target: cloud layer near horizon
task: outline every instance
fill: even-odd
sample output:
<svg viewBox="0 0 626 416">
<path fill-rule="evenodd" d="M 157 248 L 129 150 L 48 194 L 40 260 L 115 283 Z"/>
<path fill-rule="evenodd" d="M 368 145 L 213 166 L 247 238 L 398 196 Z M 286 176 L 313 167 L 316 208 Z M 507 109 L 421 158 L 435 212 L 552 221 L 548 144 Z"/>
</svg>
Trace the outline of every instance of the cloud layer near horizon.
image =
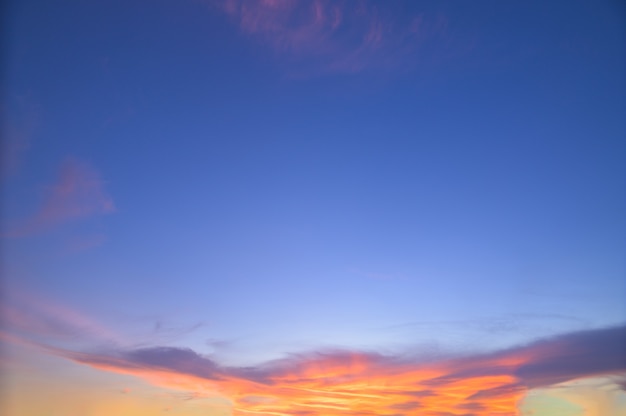
<svg viewBox="0 0 626 416">
<path fill-rule="evenodd" d="M 427 357 L 411 355 L 387 355 L 371 352 L 339 350 L 304 353 L 250 367 L 229 367 L 187 348 L 152 345 L 139 348 L 111 341 L 110 335 L 87 319 L 59 308 L 43 308 L 53 328 L 32 326 L 38 312 L 32 312 L 31 319 L 24 321 L 23 316 L 2 311 L 5 322 L 4 340 L 29 343 L 55 355 L 102 370 L 135 376 L 159 386 L 183 390 L 196 397 L 222 396 L 232 401 L 234 414 L 299 415 L 445 415 L 519 415 L 519 402 L 530 389 L 545 387 L 585 377 L 609 375 L 623 375 L 626 371 L 626 326 L 580 331 L 542 340 L 523 346 L 485 354 Z M 69 333 L 80 342 L 81 347 L 70 347 L 64 342 L 42 342 L 40 335 L 54 336 L 61 326 L 60 339 L 66 339 Z"/>
<path fill-rule="evenodd" d="M 415 359 L 352 351 L 330 351 L 305 354 L 248 368 L 223 367 L 189 349 L 166 347 L 153 347 L 129 350 L 111 350 L 92 353 L 65 351 L 56 351 L 66 358 L 104 370 L 136 375 L 167 386 L 190 388 L 201 386 L 204 391 L 216 390 L 233 401 L 236 414 L 325 415 L 357 414 L 364 415 L 445 415 L 471 414 L 516 415 L 518 402 L 530 388 L 547 386 L 582 377 L 623 373 L 626 369 L 626 326 L 577 332 L 496 353 L 432 360 Z"/>
</svg>

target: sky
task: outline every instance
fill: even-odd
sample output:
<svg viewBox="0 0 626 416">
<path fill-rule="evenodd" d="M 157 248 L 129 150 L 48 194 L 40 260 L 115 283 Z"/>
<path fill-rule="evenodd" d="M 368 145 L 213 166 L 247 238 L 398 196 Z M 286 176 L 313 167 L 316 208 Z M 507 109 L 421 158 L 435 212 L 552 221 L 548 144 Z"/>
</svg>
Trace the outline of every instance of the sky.
<svg viewBox="0 0 626 416">
<path fill-rule="evenodd" d="M 624 416 L 626 405 L 626 8 L 619 1 L 569 1 L 249 0 L 117 0 L 69 1 L 17 0 L 3 2 L 1 191 L 0 413 L 15 416 L 178 415 L 182 416 L 313 415 L 458 416 Z"/>
</svg>

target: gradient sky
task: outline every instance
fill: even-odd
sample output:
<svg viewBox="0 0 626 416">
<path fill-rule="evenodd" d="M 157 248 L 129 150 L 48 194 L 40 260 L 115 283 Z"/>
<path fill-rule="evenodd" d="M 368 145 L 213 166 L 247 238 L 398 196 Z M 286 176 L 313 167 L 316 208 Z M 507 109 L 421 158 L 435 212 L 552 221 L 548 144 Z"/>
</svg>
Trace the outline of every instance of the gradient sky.
<svg viewBox="0 0 626 416">
<path fill-rule="evenodd" d="M 2 108 L 2 305 L 0 409 L 11 415 L 221 415 L 626 415 L 626 407 L 626 81 L 626 8 L 618 1 L 564 1 L 188 0 L 122 0 L 68 1 L 20 0 L 5 2 Z"/>
</svg>

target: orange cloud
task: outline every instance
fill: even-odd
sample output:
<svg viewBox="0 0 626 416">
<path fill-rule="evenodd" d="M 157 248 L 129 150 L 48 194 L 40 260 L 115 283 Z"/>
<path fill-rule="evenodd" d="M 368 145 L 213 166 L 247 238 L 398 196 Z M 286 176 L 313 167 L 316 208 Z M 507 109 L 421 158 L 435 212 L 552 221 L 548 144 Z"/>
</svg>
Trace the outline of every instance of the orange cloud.
<svg viewBox="0 0 626 416">
<path fill-rule="evenodd" d="M 622 355 L 626 344 L 626 326 L 574 333 L 535 343 L 527 346 L 490 354 L 426 361 L 369 353 L 342 351 L 313 353 L 246 368 L 223 367 L 211 360 L 188 349 L 165 347 L 156 347 L 96 354 L 61 350 L 54 352 L 70 359 L 99 369 L 138 376 L 157 385 L 194 392 L 200 396 L 222 395 L 232 402 L 235 415 L 375 415 L 411 415 L 430 416 L 482 414 L 506 416 L 519 415 L 518 405 L 529 389 L 583 377 L 606 374 L 619 374 L 626 371 L 626 361 Z"/>
<path fill-rule="evenodd" d="M 22 221 L 18 226 L 11 228 L 7 234 L 11 237 L 17 237 L 34 234 L 70 220 L 89 217 L 95 215 L 108 214 L 115 211 L 114 202 L 104 189 L 104 183 L 97 172 L 86 163 L 73 159 L 68 159 L 61 166 L 56 182 L 46 188 L 45 196 L 42 204 L 36 213 Z"/>
<path fill-rule="evenodd" d="M 112 341 L 116 338 L 90 319 L 59 305 L 35 303 L 35 306 L 3 310 L 4 329 L 0 333 L 0 341 L 32 345 L 50 353 L 104 371 L 136 376 L 155 385 L 185 392 L 187 398 L 227 398 L 232 405 L 232 413 L 237 416 L 252 415 L 314 415 L 337 416 L 342 415 L 419 416 L 469 415 L 520 416 L 524 396 L 532 389 L 553 386 L 588 377 L 626 374 L 626 326 L 580 331 L 562 335 L 506 350 L 474 355 L 429 357 L 389 355 L 356 351 L 323 351 L 297 355 L 251 367 L 228 367 L 187 348 L 156 346 L 138 348 Z"/>
<path fill-rule="evenodd" d="M 508 374 L 478 375 L 459 379 L 446 377 L 454 370 L 454 363 L 435 363 L 418 365 L 387 362 L 383 359 L 363 354 L 351 353 L 336 357 L 328 356 L 301 363 L 298 368 L 273 378 L 267 383 L 229 385 L 230 396 L 234 403 L 235 414 L 316 415 L 343 415 L 348 414 L 371 415 L 423 415 L 464 414 L 472 410 L 491 415 L 513 415 L 518 401 L 524 393 L 523 387 L 519 385 L 514 376 Z M 504 386 L 508 388 L 505 393 L 481 395 L 482 391 L 490 392 Z"/>
</svg>

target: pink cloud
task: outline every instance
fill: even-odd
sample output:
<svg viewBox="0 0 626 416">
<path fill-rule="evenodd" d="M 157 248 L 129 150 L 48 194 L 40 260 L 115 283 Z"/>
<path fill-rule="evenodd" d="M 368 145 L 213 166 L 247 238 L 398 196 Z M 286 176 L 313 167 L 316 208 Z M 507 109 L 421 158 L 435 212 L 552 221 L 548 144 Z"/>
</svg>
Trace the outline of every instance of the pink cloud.
<svg viewBox="0 0 626 416">
<path fill-rule="evenodd" d="M 45 194 L 42 204 L 35 214 L 25 219 L 18 225 L 9 229 L 8 236 L 17 237 L 35 234 L 71 220 L 92 217 L 90 216 L 109 214 L 115 211 L 115 204 L 104 188 L 104 183 L 97 171 L 87 164 L 78 160 L 70 158 L 62 164 L 56 181 L 45 189 Z"/>
<path fill-rule="evenodd" d="M 423 15 L 399 16 L 391 12 L 389 3 L 364 1 L 344 1 L 314 0 L 306 1 L 284 0 L 217 0 L 218 7 L 230 17 L 242 32 L 274 51 L 277 56 L 310 72 L 329 72 L 348 73 L 374 69 L 400 69 L 414 65 L 417 58 L 424 59 L 422 47 L 425 42 L 444 40 L 448 35 L 447 21 L 440 17 L 427 17 Z M 442 48 L 449 42 L 438 42 Z"/>
</svg>

